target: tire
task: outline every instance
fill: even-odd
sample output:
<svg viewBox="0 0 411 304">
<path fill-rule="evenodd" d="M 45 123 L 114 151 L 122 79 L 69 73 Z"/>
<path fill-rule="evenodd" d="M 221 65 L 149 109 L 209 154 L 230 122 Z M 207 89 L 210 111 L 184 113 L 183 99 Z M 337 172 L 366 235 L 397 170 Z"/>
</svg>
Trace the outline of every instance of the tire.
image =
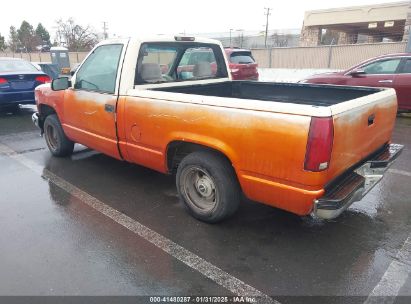
<svg viewBox="0 0 411 304">
<path fill-rule="evenodd" d="M 178 166 L 176 180 L 177 189 L 180 199 L 188 212 L 194 217 L 199 220 L 210 223 L 215 223 L 223 220 L 233 215 L 238 208 L 240 200 L 241 191 L 232 165 L 222 156 L 216 153 L 207 151 L 194 152 L 186 156 Z"/>
<path fill-rule="evenodd" d="M 46 117 L 44 124 L 44 136 L 48 147 L 53 156 L 61 157 L 68 156 L 72 154 L 74 147 L 74 142 L 68 139 L 65 134 L 62 128 L 58 118 L 56 114 L 51 114 Z"/>
</svg>

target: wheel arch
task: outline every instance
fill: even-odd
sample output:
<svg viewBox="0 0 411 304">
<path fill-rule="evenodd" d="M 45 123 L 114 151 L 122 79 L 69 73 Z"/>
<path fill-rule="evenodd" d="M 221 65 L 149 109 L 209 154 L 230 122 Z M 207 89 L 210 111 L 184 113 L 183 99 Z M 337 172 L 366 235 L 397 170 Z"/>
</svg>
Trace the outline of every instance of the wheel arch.
<svg viewBox="0 0 411 304">
<path fill-rule="evenodd" d="M 58 117 L 56 110 L 52 107 L 48 105 L 44 104 L 40 104 L 38 107 L 40 116 L 39 122 L 39 126 L 43 132 L 44 126 L 44 122 L 47 116 L 51 115 L 52 114 L 56 114 Z"/>
<path fill-rule="evenodd" d="M 219 155 L 232 165 L 236 174 L 236 170 L 234 164 L 232 155 L 228 156 L 224 150 L 219 147 L 213 146 L 193 141 L 181 140 L 173 140 L 167 145 L 166 152 L 166 165 L 168 173 L 175 173 L 176 170 L 183 157 L 193 152 L 202 151 L 207 151 L 215 153 Z"/>
</svg>

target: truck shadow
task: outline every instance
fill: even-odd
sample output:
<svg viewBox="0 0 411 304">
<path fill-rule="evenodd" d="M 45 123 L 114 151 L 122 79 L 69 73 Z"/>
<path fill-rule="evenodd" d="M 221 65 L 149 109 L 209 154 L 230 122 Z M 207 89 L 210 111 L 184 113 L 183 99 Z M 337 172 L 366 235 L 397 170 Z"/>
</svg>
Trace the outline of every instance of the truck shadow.
<svg viewBox="0 0 411 304">
<path fill-rule="evenodd" d="M 69 159 L 48 157 L 45 168 L 115 209 L 172 240 L 187 249 L 228 272 L 241 277 L 258 288 L 272 292 L 272 281 L 285 286 L 292 284 L 303 294 L 318 290 L 315 281 L 327 282 L 328 286 L 340 286 L 346 282 L 346 278 L 355 275 L 355 281 L 368 282 L 370 275 L 378 265 L 386 263 L 387 259 L 381 253 L 381 248 L 386 247 L 395 248 L 404 235 L 396 233 L 396 228 L 379 216 L 371 216 L 351 208 L 334 221 L 317 220 L 307 217 L 299 217 L 284 211 L 243 199 L 238 212 L 231 218 L 221 223 L 212 225 L 197 221 L 186 213 L 177 196 L 174 177 L 164 175 L 143 167 L 116 160 L 98 153 L 91 153 L 88 149 L 79 151 Z M 50 197 L 70 214 L 70 204 L 78 204 L 79 200 L 67 199 L 69 195 L 49 182 Z M 91 228 L 99 231 L 99 227 Z"/>
</svg>

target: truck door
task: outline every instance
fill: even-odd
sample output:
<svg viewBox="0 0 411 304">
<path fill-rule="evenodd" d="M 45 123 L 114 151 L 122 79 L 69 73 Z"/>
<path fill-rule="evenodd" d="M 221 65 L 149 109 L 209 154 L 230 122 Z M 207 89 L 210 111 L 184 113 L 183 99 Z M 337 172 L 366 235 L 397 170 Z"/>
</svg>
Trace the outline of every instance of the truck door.
<svg viewBox="0 0 411 304">
<path fill-rule="evenodd" d="M 64 119 L 63 124 L 68 136 L 77 142 L 116 158 L 120 158 L 117 145 L 116 124 L 116 105 L 118 96 L 116 86 L 119 75 L 118 69 L 123 47 L 123 44 L 110 44 L 97 47 L 87 58 L 73 78 L 73 83 L 71 88 L 67 89 L 65 93 L 64 110 Z"/>
</svg>

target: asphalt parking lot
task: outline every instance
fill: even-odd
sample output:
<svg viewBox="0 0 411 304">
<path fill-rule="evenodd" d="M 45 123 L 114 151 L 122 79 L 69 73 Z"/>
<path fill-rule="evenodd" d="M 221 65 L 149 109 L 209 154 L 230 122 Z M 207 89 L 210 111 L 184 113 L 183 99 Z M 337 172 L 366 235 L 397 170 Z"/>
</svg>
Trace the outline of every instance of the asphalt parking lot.
<svg viewBox="0 0 411 304">
<path fill-rule="evenodd" d="M 55 158 L 50 155 L 45 143 L 31 122 L 32 108 L 25 108 L 17 115 L 0 113 L 0 295 L 40 296 L 47 295 L 114 296 L 218 296 L 255 295 L 267 302 L 292 303 L 320 303 L 318 299 L 334 303 L 378 303 L 383 300 L 387 303 L 408 303 L 411 295 L 411 156 L 411 117 L 398 117 L 392 141 L 406 146 L 402 154 L 381 182 L 360 202 L 356 203 L 338 219 L 327 222 L 297 216 L 253 202 L 244 201 L 236 215 L 223 223 L 212 225 L 199 222 L 188 215 L 178 201 L 173 177 L 163 175 L 145 168 L 119 161 L 79 146 L 71 158 Z M 383 299 L 379 295 L 391 296 Z"/>
</svg>

